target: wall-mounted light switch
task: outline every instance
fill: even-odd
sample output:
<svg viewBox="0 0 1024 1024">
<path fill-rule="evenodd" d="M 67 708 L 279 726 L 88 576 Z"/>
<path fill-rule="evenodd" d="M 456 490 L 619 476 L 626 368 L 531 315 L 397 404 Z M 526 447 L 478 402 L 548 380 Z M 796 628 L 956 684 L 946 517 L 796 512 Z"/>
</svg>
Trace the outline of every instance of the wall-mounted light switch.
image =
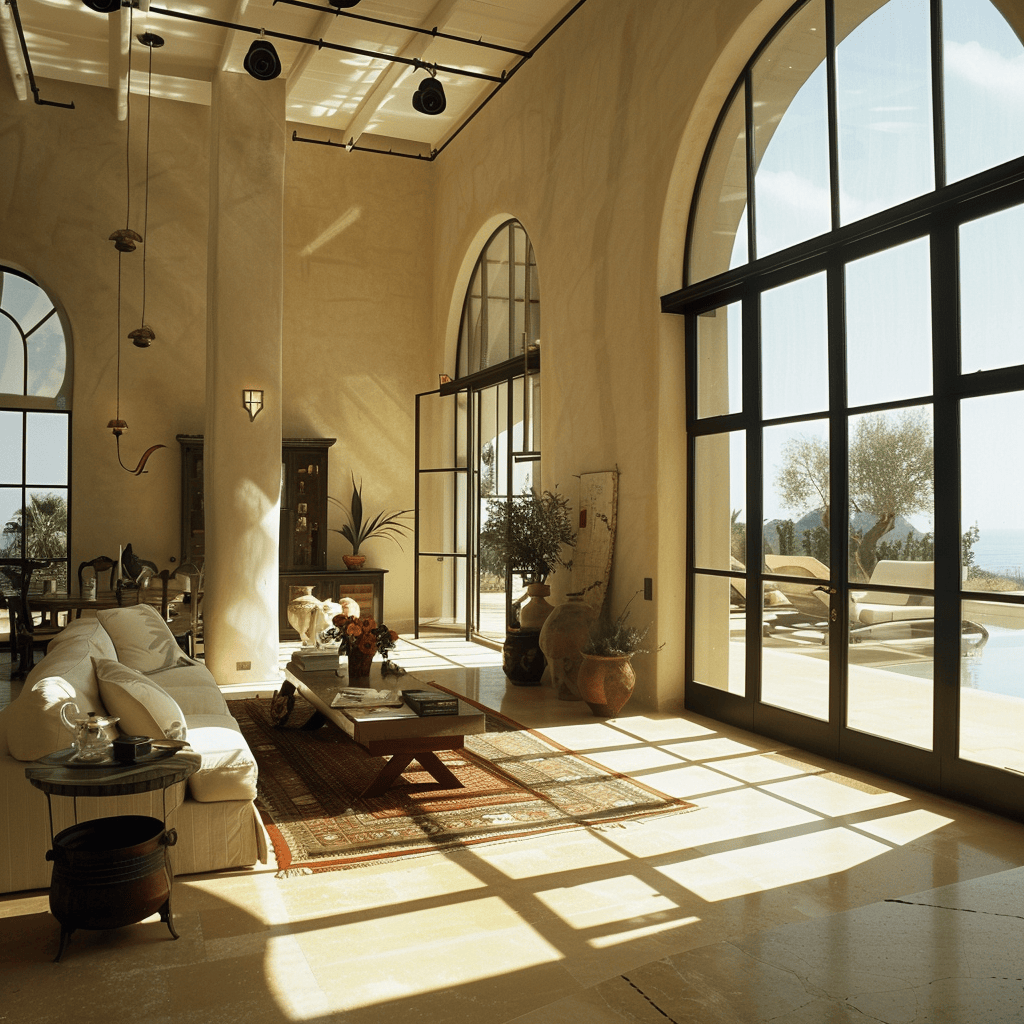
<svg viewBox="0 0 1024 1024">
<path fill-rule="evenodd" d="M 650 601 L 653 600 L 653 582 L 652 578 L 644 578 L 644 586 L 643 590 L 644 600 Z"/>
</svg>

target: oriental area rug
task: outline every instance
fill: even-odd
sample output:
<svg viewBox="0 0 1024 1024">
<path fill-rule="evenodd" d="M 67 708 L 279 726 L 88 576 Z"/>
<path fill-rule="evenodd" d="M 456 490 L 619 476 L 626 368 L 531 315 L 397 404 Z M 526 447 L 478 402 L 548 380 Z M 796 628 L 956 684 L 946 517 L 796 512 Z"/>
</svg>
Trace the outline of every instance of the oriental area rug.
<svg viewBox="0 0 1024 1024">
<path fill-rule="evenodd" d="M 268 699 L 229 700 L 229 706 L 257 761 L 259 770 L 258 806 L 274 847 L 279 877 L 351 868 L 376 862 L 572 829 L 602 827 L 694 807 L 585 759 L 500 716 L 487 714 L 487 733 L 466 736 L 466 749 L 438 752 L 441 759 L 465 788 L 445 788 L 414 763 L 385 794 L 363 799 L 358 796 L 376 776 L 386 759 L 371 755 L 331 724 L 308 732 L 297 726 L 314 713 L 312 707 L 299 696 L 288 728 L 275 727 Z"/>
</svg>

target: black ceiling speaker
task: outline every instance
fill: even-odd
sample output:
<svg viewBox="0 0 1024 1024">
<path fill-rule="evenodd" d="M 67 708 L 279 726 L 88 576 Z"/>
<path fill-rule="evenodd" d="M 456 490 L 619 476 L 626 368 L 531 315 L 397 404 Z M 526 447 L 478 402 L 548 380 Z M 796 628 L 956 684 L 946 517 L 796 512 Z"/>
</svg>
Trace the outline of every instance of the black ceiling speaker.
<svg viewBox="0 0 1024 1024">
<path fill-rule="evenodd" d="M 265 39 L 261 38 L 253 41 L 243 61 L 243 68 L 252 77 L 261 81 L 268 81 L 274 79 L 280 75 L 282 69 L 280 60 L 273 45 Z"/>
<path fill-rule="evenodd" d="M 96 12 L 106 14 L 113 13 L 122 7 L 121 0 L 83 0 L 84 4 L 90 9 Z"/>
<path fill-rule="evenodd" d="M 412 105 L 416 111 L 429 115 L 438 115 L 446 109 L 446 99 L 441 82 L 435 78 L 429 77 L 421 82 L 412 98 Z"/>
</svg>

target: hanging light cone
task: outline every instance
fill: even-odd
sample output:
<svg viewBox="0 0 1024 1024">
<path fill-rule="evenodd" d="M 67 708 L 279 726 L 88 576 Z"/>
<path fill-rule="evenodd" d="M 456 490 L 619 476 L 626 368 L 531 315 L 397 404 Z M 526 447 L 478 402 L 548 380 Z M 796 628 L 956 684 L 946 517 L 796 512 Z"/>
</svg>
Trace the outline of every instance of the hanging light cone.
<svg viewBox="0 0 1024 1024">
<path fill-rule="evenodd" d="M 107 423 L 107 428 L 112 430 L 115 437 L 119 438 L 128 428 L 126 421 L 122 419 L 113 419 Z"/>
<path fill-rule="evenodd" d="M 136 248 L 136 243 L 143 243 L 143 237 L 133 230 L 126 228 L 116 230 L 110 235 L 108 240 L 115 241 L 115 249 L 121 252 L 133 252 Z"/>
<path fill-rule="evenodd" d="M 152 328 L 144 324 L 143 326 L 130 332 L 128 336 L 136 347 L 143 348 L 149 347 L 150 343 L 155 340 L 156 336 Z"/>
</svg>

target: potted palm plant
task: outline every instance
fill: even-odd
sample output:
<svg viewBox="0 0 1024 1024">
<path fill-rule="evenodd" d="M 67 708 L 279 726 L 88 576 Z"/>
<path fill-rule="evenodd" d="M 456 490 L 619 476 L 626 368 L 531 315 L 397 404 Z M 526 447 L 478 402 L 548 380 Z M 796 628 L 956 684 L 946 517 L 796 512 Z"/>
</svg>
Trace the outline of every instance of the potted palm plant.
<svg viewBox="0 0 1024 1024">
<path fill-rule="evenodd" d="M 487 501 L 485 525 L 480 532 L 479 559 L 481 570 L 509 581 L 512 575 L 519 575 L 526 585 L 529 602 L 524 605 L 521 598 L 512 604 L 512 618 L 507 624 L 504 665 L 506 673 L 513 682 L 531 685 L 539 683 L 544 667 L 544 659 L 539 648 L 539 629 L 552 608 L 544 599 L 550 592 L 546 580 L 558 568 L 572 565 L 562 552 L 575 544 L 576 536 L 572 529 L 568 499 L 554 491 L 535 492 L 527 489 L 523 494 L 505 499 L 493 498 Z"/>
<path fill-rule="evenodd" d="M 352 480 L 353 489 L 350 505 L 346 508 L 339 499 L 328 495 L 328 502 L 338 507 L 346 514 L 347 522 L 340 528 L 328 528 L 333 532 L 340 533 L 352 546 L 352 554 L 342 556 L 348 569 L 360 569 L 365 562 L 365 556 L 360 554 L 360 548 L 365 541 L 375 537 L 382 537 L 392 540 L 401 546 L 399 538 L 410 531 L 410 526 L 401 519 L 410 514 L 412 510 L 383 510 L 372 516 L 365 514 L 361 491 L 361 480 L 357 485 L 353 473 Z"/>
</svg>

